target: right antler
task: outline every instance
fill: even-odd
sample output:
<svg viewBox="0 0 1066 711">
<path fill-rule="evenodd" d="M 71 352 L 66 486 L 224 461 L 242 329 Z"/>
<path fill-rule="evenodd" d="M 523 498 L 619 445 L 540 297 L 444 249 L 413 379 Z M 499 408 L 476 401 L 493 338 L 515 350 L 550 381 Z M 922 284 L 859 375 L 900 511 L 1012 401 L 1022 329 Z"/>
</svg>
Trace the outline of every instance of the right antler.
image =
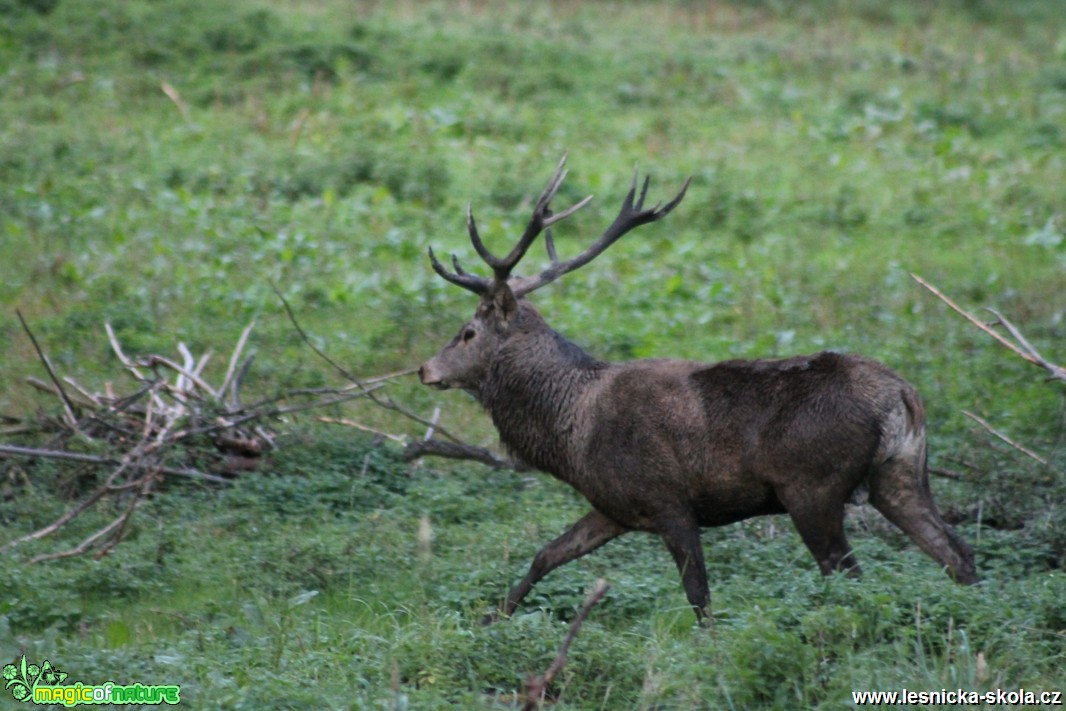
<svg viewBox="0 0 1066 711">
<path fill-rule="evenodd" d="M 482 260 L 492 268 L 494 275 L 491 279 L 466 272 L 460 265 L 456 256 L 452 255 L 453 272 L 449 272 L 436 258 L 431 247 L 429 253 L 433 269 L 446 280 L 480 295 L 491 293 L 495 285 L 507 283 L 515 297 L 521 297 L 588 263 L 626 233 L 639 226 L 661 219 L 679 204 L 687 191 L 691 178 L 687 180 L 679 193 L 663 207 L 660 203 L 647 211 L 642 208 L 649 185 L 647 176 L 635 205 L 638 174 L 635 168 L 632 185 L 614 222 L 595 243 L 575 257 L 560 263 L 558 259 L 549 227 L 576 212 L 591 200 L 591 195 L 561 213 L 552 213 L 549 205 L 566 175 L 564 155 L 553 176 L 537 201 L 529 222 L 522 236 L 506 257 L 500 259 L 487 250 L 478 233 L 472 210 L 468 208 L 467 225 L 472 244 Z M 545 241 L 551 265 L 535 277 L 511 277 L 511 272 L 524 256 L 541 231 L 545 232 Z"/>
<path fill-rule="evenodd" d="M 456 256 L 452 255 L 453 272 L 448 272 L 436 258 L 430 247 L 429 254 L 433 268 L 445 280 L 481 295 L 490 293 L 494 284 L 506 283 L 513 269 L 523 257 L 541 231 L 569 216 L 589 202 L 591 195 L 562 213 L 553 214 L 548 206 L 566 176 L 565 163 L 568 155 L 564 154 L 553 176 L 538 199 L 529 222 L 521 238 L 505 258 L 498 258 L 487 249 L 479 236 L 471 208 L 468 207 L 467 226 L 471 241 L 479 256 L 493 269 L 494 277 L 490 279 L 469 273 L 462 269 Z"/>
<path fill-rule="evenodd" d="M 665 206 L 660 202 L 650 209 L 644 210 L 643 205 L 651 179 L 646 176 L 638 198 L 634 205 L 639 173 L 635 166 L 632 184 L 624 200 L 618 215 L 608 229 L 591 245 L 577 256 L 562 262 L 558 260 L 550 230 L 546 232 L 545 241 L 551 265 L 535 277 L 518 277 L 509 281 L 512 291 L 516 297 L 521 297 L 590 262 L 621 237 L 635 228 L 658 220 L 670 213 L 682 201 L 692 178 L 687 178 L 679 193 Z"/>
</svg>

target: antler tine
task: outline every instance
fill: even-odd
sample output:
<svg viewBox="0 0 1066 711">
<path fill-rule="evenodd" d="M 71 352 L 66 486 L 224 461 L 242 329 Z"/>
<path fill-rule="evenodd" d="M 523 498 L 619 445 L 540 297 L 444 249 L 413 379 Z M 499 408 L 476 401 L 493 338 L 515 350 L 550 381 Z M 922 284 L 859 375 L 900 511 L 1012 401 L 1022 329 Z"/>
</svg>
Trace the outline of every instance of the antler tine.
<svg viewBox="0 0 1066 711">
<path fill-rule="evenodd" d="M 546 228 L 544 232 L 545 236 L 545 246 L 551 263 L 556 263 L 558 259 L 554 243 L 552 232 L 550 228 Z"/>
<path fill-rule="evenodd" d="M 498 260 L 485 246 L 480 237 L 478 232 L 472 210 L 472 206 L 468 204 L 467 217 L 467 229 L 472 243 L 475 249 L 483 261 L 493 267 Z"/>
<path fill-rule="evenodd" d="M 682 200 L 691 182 L 691 178 L 687 179 L 678 194 L 664 206 L 660 203 L 649 209 L 642 208 L 651 181 L 646 176 L 638 199 L 637 194 L 639 175 L 635 170 L 631 186 L 624 199 L 619 214 L 608 228 L 596 241 L 580 254 L 568 260 L 560 262 L 554 256 L 554 244 L 549 244 L 549 255 L 553 264 L 537 276 L 511 280 L 511 288 L 516 298 L 525 295 L 586 264 L 600 254 L 621 237 L 635 228 L 658 220 L 670 213 Z M 587 203 L 588 198 L 580 204 Z"/>
<path fill-rule="evenodd" d="M 569 216 L 588 203 L 591 196 L 562 212 L 553 215 L 549 206 L 567 174 L 565 163 L 567 157 L 565 153 L 553 175 L 539 197 L 525 232 L 506 257 L 501 259 L 490 252 L 480 237 L 471 206 L 467 208 L 467 229 L 472 244 L 481 259 L 492 268 L 494 275 L 492 279 L 471 274 L 462 269 L 456 257 L 452 257 L 454 272 L 449 272 L 440 264 L 430 248 L 429 254 L 433 268 L 438 275 L 450 282 L 482 295 L 489 292 L 493 284 L 506 283 L 514 266 L 521 260 L 536 237 L 548 226 Z M 554 255 L 554 244 L 549 244 L 549 253 Z"/>
<path fill-rule="evenodd" d="M 570 216 L 589 203 L 593 199 L 593 195 L 588 195 L 579 202 L 567 209 L 561 212 L 548 215 L 543 218 L 541 227 L 546 228 Z"/>
<path fill-rule="evenodd" d="M 432 267 L 436 273 L 448 282 L 456 285 L 480 295 L 488 293 L 492 282 L 490 279 L 468 273 L 459 266 L 458 258 L 453 254 L 452 261 L 455 272 L 450 272 L 439 262 L 434 253 L 432 247 L 428 247 L 428 252 Z"/>
<path fill-rule="evenodd" d="M 500 259 L 486 260 L 494 270 L 497 280 L 506 281 L 511 271 L 523 257 L 538 235 L 547 227 L 567 217 L 585 205 L 591 197 L 559 213 L 553 214 L 548 207 L 568 173 L 565 167 L 568 154 L 564 153 L 553 175 L 537 200 L 528 224 L 522 236 L 505 258 Z"/>
<path fill-rule="evenodd" d="M 457 256 L 458 255 L 452 254 L 451 258 L 454 271 L 457 275 L 462 276 L 468 275 L 468 273 L 462 268 Z"/>
</svg>

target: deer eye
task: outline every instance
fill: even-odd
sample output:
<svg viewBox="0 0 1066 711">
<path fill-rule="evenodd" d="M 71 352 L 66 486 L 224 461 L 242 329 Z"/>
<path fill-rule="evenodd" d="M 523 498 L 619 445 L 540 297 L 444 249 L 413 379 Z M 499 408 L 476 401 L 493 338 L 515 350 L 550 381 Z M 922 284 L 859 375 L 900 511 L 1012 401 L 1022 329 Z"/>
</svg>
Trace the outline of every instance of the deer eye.
<svg viewBox="0 0 1066 711">
<path fill-rule="evenodd" d="M 464 343 L 470 340 L 475 337 L 476 331 L 472 328 L 468 328 L 463 331 L 461 338 Z"/>
</svg>

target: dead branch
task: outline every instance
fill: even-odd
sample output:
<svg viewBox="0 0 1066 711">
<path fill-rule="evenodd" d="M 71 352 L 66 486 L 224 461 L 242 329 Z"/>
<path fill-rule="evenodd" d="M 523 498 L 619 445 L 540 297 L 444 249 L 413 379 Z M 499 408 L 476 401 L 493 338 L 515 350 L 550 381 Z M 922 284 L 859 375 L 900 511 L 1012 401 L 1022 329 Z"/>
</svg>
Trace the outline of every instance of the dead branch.
<svg viewBox="0 0 1066 711">
<path fill-rule="evenodd" d="M 962 474 L 954 470 L 936 467 L 928 467 L 927 472 L 933 475 L 955 480 L 959 480 L 963 478 Z"/>
<path fill-rule="evenodd" d="M 413 461 L 424 456 L 435 456 L 451 459 L 476 461 L 498 469 L 511 469 L 517 471 L 531 471 L 528 466 L 501 456 L 496 453 L 484 448 L 466 444 L 446 442 L 431 439 L 408 442 L 405 446 L 403 453 L 404 461 Z"/>
<path fill-rule="evenodd" d="M 567 635 L 562 644 L 555 659 L 544 674 L 536 677 L 530 676 L 525 685 L 527 701 L 523 707 L 523 711 L 536 711 L 544 701 L 548 688 L 565 664 L 569 648 L 575 638 L 581 626 L 591 610 L 604 596 L 610 587 L 606 580 L 599 578 L 594 584 L 593 589 L 588 596 L 578 614 L 571 623 Z"/>
<path fill-rule="evenodd" d="M 401 443 L 405 442 L 405 436 L 388 433 L 347 418 L 340 418 L 324 417 L 320 416 L 315 420 L 326 423 L 339 424 L 354 428 L 366 432 L 397 442 Z"/>
<path fill-rule="evenodd" d="M 1023 359 L 1047 371 L 1051 378 L 1066 383 L 1066 368 L 1047 361 L 1026 339 L 1015 325 L 1009 321 L 997 311 L 988 309 L 997 319 L 990 325 L 986 324 L 954 302 L 937 288 L 912 272 L 911 277 L 975 326 L 995 339 L 1001 344 Z M 993 329 L 997 325 L 1002 325 L 1016 342 L 1012 342 Z"/>
<path fill-rule="evenodd" d="M 239 372 L 237 368 L 238 363 L 252 329 L 254 328 L 255 322 L 253 321 L 243 330 L 240 336 L 229 361 L 228 367 L 219 390 L 220 393 L 225 394 L 233 387 L 233 391 L 231 394 L 230 403 L 235 407 L 239 407 L 239 400 L 237 394 L 237 389 L 234 385 L 234 377 Z M 250 358 L 241 366 L 240 371 L 244 371 L 246 367 L 250 367 Z"/>
<path fill-rule="evenodd" d="M 366 391 L 366 384 L 341 365 L 336 362 L 314 343 L 299 323 L 294 311 L 277 286 L 272 283 L 272 287 L 281 302 L 286 313 L 295 330 L 304 342 L 322 359 L 357 388 Z M 400 405 L 387 395 L 380 397 L 370 392 L 366 392 L 370 400 L 380 407 L 397 413 L 404 417 L 427 427 L 434 427 L 444 437 L 459 444 L 464 444 L 460 439 L 432 421 L 417 414 Z M 418 372 L 414 367 L 394 374 L 390 377 L 406 376 Z"/>
<path fill-rule="evenodd" d="M 119 465 L 119 461 L 113 458 L 96 455 L 58 450 L 52 450 L 6 445 L 0 445 L 0 457 L 7 456 L 17 456 L 35 459 L 57 459 L 104 465 Z M 165 474 L 193 479 L 197 479 L 217 484 L 227 485 L 232 483 L 230 480 L 208 473 L 189 468 L 163 467 L 158 470 Z"/>
<path fill-rule="evenodd" d="M 15 311 L 18 319 L 46 370 L 56 389 L 64 406 L 64 410 L 68 423 L 71 427 L 76 429 L 77 418 L 74 411 L 74 406 L 62 385 L 49 360 L 41 348 L 36 338 L 19 309 Z"/>
<path fill-rule="evenodd" d="M 425 456 L 437 456 L 451 459 L 476 461 L 498 469 L 511 469 L 517 471 L 530 471 L 529 467 L 505 458 L 487 449 L 466 443 L 439 424 L 440 408 L 435 408 L 431 418 L 422 417 L 399 404 L 388 395 L 377 395 L 369 384 L 379 381 L 389 381 L 394 378 L 413 374 L 418 370 L 413 368 L 369 379 L 358 379 L 347 369 L 335 361 L 315 344 L 300 324 L 291 306 L 276 285 L 271 284 L 294 328 L 302 340 L 317 355 L 376 405 L 396 413 L 427 428 L 424 438 L 420 441 L 407 441 L 408 437 L 383 432 L 352 420 L 320 417 L 320 421 L 346 425 L 400 442 L 406 442 L 403 456 L 406 461 L 413 461 Z M 432 438 L 437 432 L 449 442 Z"/>
<path fill-rule="evenodd" d="M 962 414 L 963 414 L 976 422 L 987 431 L 991 434 L 1009 445 L 1013 448 L 1046 466 L 1049 465 L 1048 461 L 1031 450 L 1014 441 L 1001 432 L 996 429 L 983 419 L 975 414 L 963 409 Z"/>
</svg>

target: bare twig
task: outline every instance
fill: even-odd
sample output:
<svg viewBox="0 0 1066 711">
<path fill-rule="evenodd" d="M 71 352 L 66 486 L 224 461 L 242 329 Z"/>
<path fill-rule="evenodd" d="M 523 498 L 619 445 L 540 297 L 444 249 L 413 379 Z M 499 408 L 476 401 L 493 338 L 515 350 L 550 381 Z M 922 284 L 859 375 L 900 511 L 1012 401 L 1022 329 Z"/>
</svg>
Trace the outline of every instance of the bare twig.
<svg viewBox="0 0 1066 711">
<path fill-rule="evenodd" d="M 182 98 L 179 92 L 171 85 L 167 81 L 162 80 L 160 86 L 163 92 L 172 102 L 178 109 L 185 121 L 190 121 L 190 112 L 188 104 Z"/>
<path fill-rule="evenodd" d="M 304 107 L 299 113 L 290 131 L 290 147 L 295 148 L 296 145 L 301 135 L 305 123 L 311 112 L 311 107 Z"/>
<path fill-rule="evenodd" d="M 1055 364 L 1048 361 L 1036 351 L 1015 326 L 998 312 L 992 309 L 988 309 L 997 319 L 995 324 L 1003 325 L 1018 343 L 1014 343 L 995 331 L 993 327 L 983 322 L 975 316 L 958 305 L 937 288 L 914 273 L 911 273 L 912 278 L 969 321 L 973 325 L 992 337 L 1021 358 L 1048 371 L 1052 378 L 1066 383 L 1066 368 Z"/>
<path fill-rule="evenodd" d="M 487 449 L 468 444 L 447 442 L 432 439 L 430 440 L 418 440 L 407 443 L 404 449 L 403 456 L 406 461 L 412 461 L 425 456 L 436 456 L 449 459 L 468 460 L 476 461 L 498 469 L 511 469 L 517 471 L 531 471 L 526 465 L 507 459 Z"/>
<path fill-rule="evenodd" d="M 36 338 L 19 309 L 16 309 L 16 314 L 19 321 L 30 340 L 38 356 L 55 386 L 63 403 L 65 414 L 71 427 L 76 429 L 78 421 L 74 411 L 74 406 L 52 366 L 48 358 L 41 348 Z"/>
<path fill-rule="evenodd" d="M 568 651 L 581 626 L 591 610 L 604 596 L 610 587 L 606 580 L 600 578 L 595 582 L 593 590 L 589 594 L 577 616 L 572 621 L 566 637 L 563 642 L 556 657 L 544 675 L 536 677 L 531 676 L 526 683 L 526 692 L 527 700 L 522 711 L 536 711 L 544 700 L 548 688 L 565 664 Z"/>
<path fill-rule="evenodd" d="M 991 434 L 1009 445 L 1015 449 L 1042 464 L 1048 466 L 1048 461 L 1031 450 L 1014 441 L 1001 432 L 996 429 L 983 419 L 975 414 L 963 409 L 963 414 L 976 422 L 987 431 Z"/>
<path fill-rule="evenodd" d="M 121 463 L 114 458 L 81 453 L 23 447 L 8 445 L 0 445 L 0 456 L 17 456 L 31 458 L 68 460 L 101 465 L 116 465 Z M 162 467 L 160 471 L 165 474 L 206 481 L 219 484 L 231 484 L 230 480 L 211 474 L 188 468 Z M 141 468 L 143 465 L 132 465 L 133 468 Z"/>
<path fill-rule="evenodd" d="M 299 323 L 291 306 L 275 284 L 270 284 L 281 302 L 291 323 L 304 342 L 322 359 L 357 388 L 366 391 L 367 387 L 365 383 L 331 358 L 320 348 L 314 344 L 310 337 Z M 387 396 L 380 397 L 367 391 L 370 400 L 380 407 L 393 411 L 424 426 L 429 427 L 435 425 L 432 421 L 414 413 L 400 405 Z M 438 425 L 435 430 L 442 436 L 457 443 L 462 443 L 460 439 Z M 392 377 L 416 373 L 417 369 L 412 368 L 388 377 Z"/>
<path fill-rule="evenodd" d="M 927 472 L 933 475 L 955 480 L 962 479 L 962 474 L 954 470 L 936 467 L 928 467 Z"/>
<path fill-rule="evenodd" d="M 343 425 L 380 436 L 395 442 L 403 443 L 407 440 L 404 436 L 400 435 L 391 434 L 360 423 L 351 419 L 343 418 L 321 417 L 315 418 L 321 422 Z"/>
<path fill-rule="evenodd" d="M 237 366 L 244 348 L 251 333 L 255 325 L 254 320 L 245 327 L 242 332 L 231 356 L 222 384 L 219 389 L 219 393 L 224 394 L 229 390 L 237 370 Z M 231 401 L 235 404 L 235 392 L 234 397 Z"/>
</svg>

